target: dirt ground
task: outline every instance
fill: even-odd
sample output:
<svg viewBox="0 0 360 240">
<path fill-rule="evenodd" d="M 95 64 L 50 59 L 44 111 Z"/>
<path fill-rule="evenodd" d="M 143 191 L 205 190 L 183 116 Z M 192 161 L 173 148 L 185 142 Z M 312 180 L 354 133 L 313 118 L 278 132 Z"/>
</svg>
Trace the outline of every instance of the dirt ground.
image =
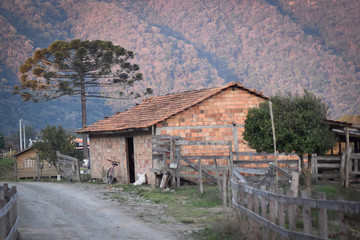
<svg viewBox="0 0 360 240">
<path fill-rule="evenodd" d="M 54 240 L 59 239 L 99 239 L 103 240 L 112 239 L 191 239 L 190 234 L 197 230 L 188 225 L 177 223 L 174 219 L 164 216 L 163 211 L 165 206 L 157 204 L 152 204 L 136 196 L 127 195 L 128 201 L 116 201 L 110 198 L 111 194 L 122 189 L 114 188 L 108 185 L 102 185 L 83 183 L 56 183 L 24 182 L 22 183 L 10 183 L 9 187 L 16 185 L 19 193 L 18 208 L 18 216 L 20 221 L 19 228 L 20 235 L 22 240 L 35 239 L 50 239 Z"/>
</svg>

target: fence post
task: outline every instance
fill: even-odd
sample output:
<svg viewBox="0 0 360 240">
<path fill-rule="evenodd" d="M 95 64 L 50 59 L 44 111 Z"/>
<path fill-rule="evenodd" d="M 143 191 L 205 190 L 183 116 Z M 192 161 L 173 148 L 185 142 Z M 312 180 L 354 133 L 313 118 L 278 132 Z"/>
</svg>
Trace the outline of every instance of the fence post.
<svg viewBox="0 0 360 240">
<path fill-rule="evenodd" d="M 311 235 L 312 231 L 311 216 L 311 211 L 310 207 L 303 206 L 303 216 L 304 232 L 307 234 Z M 307 190 L 302 190 L 301 193 L 302 198 L 309 198 L 310 195 L 309 190 L 305 189 Z"/>
<path fill-rule="evenodd" d="M 342 186 L 345 186 L 345 178 L 346 172 L 345 174 L 346 158 L 346 152 L 343 152 L 341 156 L 340 171 L 340 182 Z"/>
<path fill-rule="evenodd" d="M 176 172 L 176 187 L 179 188 L 181 184 L 180 175 L 180 165 L 181 167 L 180 160 L 180 155 L 179 151 L 176 151 L 176 143 L 175 146 L 175 161 L 177 165 Z"/>
<path fill-rule="evenodd" d="M 36 162 L 37 166 L 36 164 L 37 168 L 37 177 L 38 179 L 36 180 L 40 181 L 41 179 L 41 166 L 39 158 L 39 154 L 37 152 L 36 154 Z"/>
<path fill-rule="evenodd" d="M 249 191 L 247 194 L 247 209 L 251 211 L 253 211 L 253 196 Z M 248 219 L 248 223 L 249 229 L 252 234 L 253 231 L 253 225 L 250 218 L 246 218 Z"/>
<path fill-rule="evenodd" d="M 171 138 L 169 144 L 170 142 L 170 166 L 172 175 L 171 177 L 171 181 L 173 186 L 176 186 L 176 172 L 177 166 L 176 168 L 172 166 L 175 164 L 178 166 L 176 163 L 175 154 L 175 138 Z"/>
<path fill-rule="evenodd" d="M 352 169 L 351 154 L 352 148 L 349 146 L 348 146 L 346 151 L 346 155 L 345 170 L 345 187 L 349 187 L 350 183 L 350 176 Z"/>
<path fill-rule="evenodd" d="M 274 200 L 270 200 L 269 208 L 270 216 L 269 218 L 272 223 L 276 223 L 276 205 Z M 275 240 L 276 236 L 276 232 L 272 231 L 271 232 L 271 239 L 274 240 Z M 269 190 L 272 192 L 275 193 L 275 188 L 273 188 Z M 275 178 L 276 180 L 276 177 Z"/>
<path fill-rule="evenodd" d="M 345 215 L 343 211 L 339 211 L 339 216 L 338 214 L 339 220 L 339 231 L 340 233 L 339 238 L 340 240 L 344 240 L 348 239 L 348 234 L 346 224 L 344 220 Z M 344 201 L 345 200 L 344 196 L 338 196 L 337 199 L 338 200 Z"/>
<path fill-rule="evenodd" d="M 261 216 L 266 219 L 267 217 L 267 209 L 266 200 L 263 195 L 261 198 L 261 210 L 262 214 Z M 267 239 L 268 235 L 268 228 L 264 226 L 263 225 L 262 230 L 263 239 Z M 266 187 L 265 185 L 261 185 L 260 189 L 263 191 L 266 191 Z"/>
<path fill-rule="evenodd" d="M 11 228 L 10 223 L 10 211 L 8 211 L 3 217 L 4 222 L 5 234 L 6 238 L 8 233 Z M 7 183 L 4 183 L 3 185 L 4 197 L 5 205 L 9 202 L 11 197 L 10 194 Z"/>
<path fill-rule="evenodd" d="M 292 192 L 293 196 L 293 197 L 297 197 L 298 195 L 299 177 L 299 173 L 297 172 L 291 172 L 292 177 L 290 187 L 290 189 L 293 193 Z"/>
<path fill-rule="evenodd" d="M 221 183 L 219 175 L 218 164 L 217 166 L 217 161 L 218 160 L 214 159 L 214 163 L 216 172 L 215 171 L 216 175 L 216 178 L 219 191 L 221 197 L 222 192 L 221 187 Z"/>
<path fill-rule="evenodd" d="M 258 196 L 256 195 L 254 195 L 254 212 L 257 214 L 259 214 L 259 203 Z"/>
<path fill-rule="evenodd" d="M 284 203 L 280 202 L 278 202 L 278 211 L 279 221 L 279 225 L 283 228 L 285 228 L 285 224 L 284 209 Z M 276 190 L 277 194 L 282 195 L 283 195 L 283 189 L 281 188 Z M 280 236 L 280 238 L 281 240 L 285 240 L 285 237 L 284 236 Z"/>
<path fill-rule="evenodd" d="M 297 172 L 291 172 L 292 178 L 290 186 L 290 191 L 288 192 L 288 196 L 295 197 L 299 196 L 298 195 L 299 174 L 299 173 Z M 292 204 L 289 204 L 288 207 L 288 215 L 289 227 L 290 231 L 295 231 L 296 228 L 295 219 L 296 205 Z"/>
<path fill-rule="evenodd" d="M 320 208 L 319 211 L 319 219 L 320 237 L 328 238 L 328 227 L 327 214 L 327 210 L 323 208 Z M 318 192 L 317 195 L 317 199 L 320 200 L 326 200 L 326 194 L 323 192 Z"/>
<path fill-rule="evenodd" d="M 6 230 L 7 228 L 6 221 L 7 223 L 6 216 L 5 214 L 4 216 L 0 218 L 0 239 L 6 239 L 7 235 Z M 2 209 L 6 204 L 6 200 L 4 200 L 0 199 L 0 209 Z"/>
<path fill-rule="evenodd" d="M 198 182 L 200 194 L 203 194 L 203 190 L 202 175 L 201 160 L 200 158 L 198 161 L 198 174 L 199 172 L 198 177 Z"/>
<path fill-rule="evenodd" d="M 13 202 L 12 207 L 9 211 L 9 229 L 8 231 L 10 234 L 11 230 L 15 224 L 17 216 L 16 217 L 17 211 L 16 202 L 17 201 Z M 16 188 L 14 185 L 11 189 L 11 191 L 9 188 L 10 196 L 10 200 L 14 195 L 15 197 L 16 192 Z"/>
<path fill-rule="evenodd" d="M 224 171 L 223 174 L 223 188 L 222 186 L 223 194 L 223 203 L 224 214 L 225 218 L 227 215 L 227 178 L 226 171 Z M 239 201 L 241 204 L 241 198 L 240 196 Z M 237 194 L 240 195 L 241 191 L 240 193 Z"/>
</svg>

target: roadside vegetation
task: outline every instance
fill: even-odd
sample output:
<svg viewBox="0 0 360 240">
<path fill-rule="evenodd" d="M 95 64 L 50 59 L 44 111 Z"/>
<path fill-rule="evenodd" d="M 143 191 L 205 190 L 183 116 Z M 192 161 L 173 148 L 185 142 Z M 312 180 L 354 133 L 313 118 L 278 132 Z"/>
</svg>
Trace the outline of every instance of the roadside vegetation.
<svg viewBox="0 0 360 240">
<path fill-rule="evenodd" d="M 241 223 L 245 221 L 244 216 L 234 213 L 230 216 L 224 216 L 223 207 L 220 195 L 217 186 L 211 185 L 204 186 L 204 194 L 200 194 L 196 185 L 182 186 L 178 189 L 167 190 L 145 186 L 121 185 L 114 185 L 114 189 L 121 189 L 113 193 L 105 195 L 115 201 L 123 202 L 128 200 L 125 194 L 129 194 L 140 197 L 144 201 L 150 202 L 156 204 L 162 204 L 167 207 L 163 208 L 166 215 L 173 218 L 178 222 L 185 224 L 190 224 L 196 227 L 197 231 L 192 234 L 192 238 L 201 240 L 206 239 L 212 240 L 219 239 L 225 239 L 229 240 L 238 239 L 251 239 L 254 235 L 249 229 L 241 227 Z M 350 188 L 346 189 L 336 184 L 313 184 L 312 192 L 316 197 L 316 193 L 320 191 L 326 193 L 327 199 L 336 199 L 340 195 L 344 196 L 347 201 L 360 201 L 359 189 Z M 348 224 L 352 226 L 352 231 L 358 231 L 357 216 L 348 215 Z M 317 214 L 314 210 L 313 215 L 313 225 L 317 226 Z M 335 221 L 336 217 L 332 211 L 328 211 L 329 217 Z M 297 227 L 303 224 L 301 219 L 297 223 Z"/>
<path fill-rule="evenodd" d="M 155 204 L 163 204 L 165 214 L 184 224 L 192 224 L 195 228 L 199 230 L 192 234 L 192 237 L 196 239 L 229 239 L 239 239 L 239 228 L 238 230 L 235 223 L 232 219 L 234 218 L 225 217 L 221 198 L 217 186 L 213 185 L 208 185 L 204 186 L 204 193 L 200 194 L 196 185 L 191 185 L 181 186 L 180 188 L 171 190 L 167 189 L 152 188 L 146 185 L 141 186 L 125 185 L 116 185 L 115 188 L 121 188 L 120 193 L 115 193 L 110 196 L 113 199 L 121 202 L 127 200 L 122 192 L 138 196 L 145 200 Z"/>
<path fill-rule="evenodd" d="M 9 179 L 13 177 L 13 165 L 12 158 L 10 157 L 5 157 L 1 159 L 0 160 L 0 180 Z"/>
</svg>

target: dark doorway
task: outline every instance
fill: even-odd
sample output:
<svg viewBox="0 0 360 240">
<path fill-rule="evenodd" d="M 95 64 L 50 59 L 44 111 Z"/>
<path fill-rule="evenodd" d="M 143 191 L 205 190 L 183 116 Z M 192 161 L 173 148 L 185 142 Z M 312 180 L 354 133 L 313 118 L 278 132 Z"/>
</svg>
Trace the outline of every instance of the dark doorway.
<svg viewBox="0 0 360 240">
<path fill-rule="evenodd" d="M 128 168 L 128 174 L 130 182 L 131 183 L 135 182 L 135 171 L 134 154 L 134 149 L 133 138 L 127 138 L 127 150 Z"/>
</svg>

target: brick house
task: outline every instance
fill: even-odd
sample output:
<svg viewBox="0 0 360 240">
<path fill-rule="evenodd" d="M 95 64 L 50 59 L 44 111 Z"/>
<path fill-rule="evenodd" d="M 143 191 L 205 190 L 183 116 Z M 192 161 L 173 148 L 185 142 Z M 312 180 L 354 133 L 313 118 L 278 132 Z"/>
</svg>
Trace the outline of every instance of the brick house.
<svg viewBox="0 0 360 240">
<path fill-rule="evenodd" d="M 246 88 L 236 81 L 222 87 L 184 92 L 149 98 L 137 105 L 125 111 L 103 119 L 85 128 L 79 130 L 76 132 L 89 134 L 91 159 L 91 178 L 101 178 L 105 176 L 105 171 L 111 166 L 107 159 L 115 160 L 120 162 L 116 169 L 117 182 L 130 183 L 135 181 L 136 173 L 147 173 L 148 182 L 154 179 L 148 179 L 151 175 L 152 157 L 152 135 L 161 135 L 179 136 L 185 140 L 200 141 L 232 141 L 234 151 L 254 151 L 247 146 L 242 137 L 246 117 L 248 109 L 256 107 L 262 102 L 269 100 L 266 96 L 253 90 Z M 185 150 L 189 155 L 193 152 L 197 154 L 208 153 L 211 149 L 197 148 L 190 148 Z"/>
</svg>

